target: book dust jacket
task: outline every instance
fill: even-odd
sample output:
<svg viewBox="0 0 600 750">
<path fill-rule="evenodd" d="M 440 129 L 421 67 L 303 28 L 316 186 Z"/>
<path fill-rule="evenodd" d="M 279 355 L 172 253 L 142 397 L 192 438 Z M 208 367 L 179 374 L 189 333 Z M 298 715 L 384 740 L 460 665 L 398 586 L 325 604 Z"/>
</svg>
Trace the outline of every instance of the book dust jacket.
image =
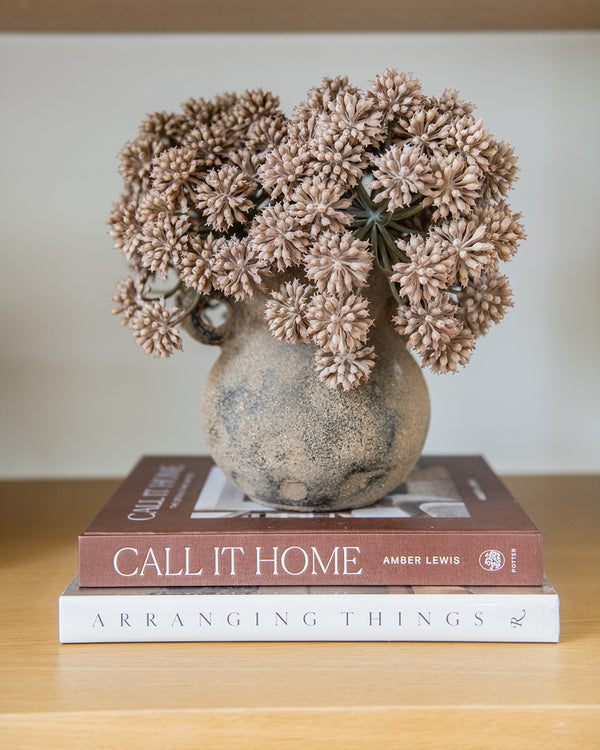
<svg viewBox="0 0 600 750">
<path fill-rule="evenodd" d="M 538 586 L 543 582 L 542 535 L 482 457 L 422 457 L 405 482 L 374 505 L 347 511 L 328 513 L 298 513 L 267 508 L 244 495 L 206 456 L 145 456 L 138 463 L 79 539 L 80 585 L 85 587 L 303 585 L 446 585 Z"/>
</svg>

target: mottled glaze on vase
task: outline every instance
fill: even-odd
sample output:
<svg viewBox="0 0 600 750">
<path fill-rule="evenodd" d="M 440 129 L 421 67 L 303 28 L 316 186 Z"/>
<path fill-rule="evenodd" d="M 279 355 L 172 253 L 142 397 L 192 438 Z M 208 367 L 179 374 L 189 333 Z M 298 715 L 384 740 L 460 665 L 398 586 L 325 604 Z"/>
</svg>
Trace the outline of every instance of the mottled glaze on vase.
<svg viewBox="0 0 600 750">
<path fill-rule="evenodd" d="M 393 311 L 384 289 L 370 290 L 370 309 L 376 320 L 369 342 L 374 345 L 377 358 L 370 380 L 352 391 L 333 390 L 322 383 L 313 368 L 315 346 L 278 341 L 269 333 L 264 317 L 264 297 L 233 305 L 221 354 L 210 372 L 203 403 L 203 430 L 212 456 L 219 467 L 251 498 L 270 507 L 300 511 L 330 511 L 360 507 L 373 503 L 401 483 L 420 456 L 428 429 L 430 412 L 428 393 L 422 371 L 405 347 L 405 340 L 396 333 L 391 322 Z M 372 300 L 375 292 L 381 292 L 382 303 Z"/>
</svg>

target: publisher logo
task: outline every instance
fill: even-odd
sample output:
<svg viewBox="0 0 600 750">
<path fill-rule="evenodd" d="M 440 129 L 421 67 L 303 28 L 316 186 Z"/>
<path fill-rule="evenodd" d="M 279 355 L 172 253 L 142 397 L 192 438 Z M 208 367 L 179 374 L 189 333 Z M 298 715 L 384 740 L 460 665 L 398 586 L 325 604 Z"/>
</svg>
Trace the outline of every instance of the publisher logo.
<svg viewBox="0 0 600 750">
<path fill-rule="evenodd" d="M 493 572 L 500 570 L 505 566 L 505 556 L 499 550 L 486 550 L 479 556 L 479 565 L 485 570 Z"/>
</svg>

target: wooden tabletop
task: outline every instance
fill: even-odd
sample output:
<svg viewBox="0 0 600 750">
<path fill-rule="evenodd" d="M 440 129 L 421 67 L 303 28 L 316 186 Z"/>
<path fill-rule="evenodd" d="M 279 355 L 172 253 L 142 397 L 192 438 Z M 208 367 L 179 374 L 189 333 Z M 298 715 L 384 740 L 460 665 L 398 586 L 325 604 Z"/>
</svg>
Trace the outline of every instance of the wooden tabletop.
<svg viewBox="0 0 600 750">
<path fill-rule="evenodd" d="M 600 748 L 600 476 L 506 477 L 506 483 L 544 533 L 546 572 L 561 596 L 561 642 L 557 644 L 332 643 L 278 643 L 58 645 L 57 598 L 77 569 L 77 533 L 88 523 L 118 482 L 112 480 L 0 482 L 0 675 L 0 748 L 172 748 L 217 749 L 352 748 L 477 749 Z"/>
</svg>

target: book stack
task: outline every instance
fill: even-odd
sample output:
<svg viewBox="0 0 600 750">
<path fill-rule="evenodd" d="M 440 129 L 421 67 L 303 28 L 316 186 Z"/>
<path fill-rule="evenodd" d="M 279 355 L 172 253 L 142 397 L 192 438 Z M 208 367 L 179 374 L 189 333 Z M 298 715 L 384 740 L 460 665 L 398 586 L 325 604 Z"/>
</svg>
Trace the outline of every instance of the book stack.
<svg viewBox="0 0 600 750">
<path fill-rule="evenodd" d="M 422 457 L 405 482 L 376 504 L 350 511 L 329 513 L 293 513 L 267 508 L 246 497 L 206 456 L 144 456 L 79 538 L 79 573 L 59 599 L 59 634 L 62 643 L 168 641 L 437 641 L 558 642 L 560 600 L 543 574 L 542 535 L 484 460 L 478 456 Z"/>
</svg>

